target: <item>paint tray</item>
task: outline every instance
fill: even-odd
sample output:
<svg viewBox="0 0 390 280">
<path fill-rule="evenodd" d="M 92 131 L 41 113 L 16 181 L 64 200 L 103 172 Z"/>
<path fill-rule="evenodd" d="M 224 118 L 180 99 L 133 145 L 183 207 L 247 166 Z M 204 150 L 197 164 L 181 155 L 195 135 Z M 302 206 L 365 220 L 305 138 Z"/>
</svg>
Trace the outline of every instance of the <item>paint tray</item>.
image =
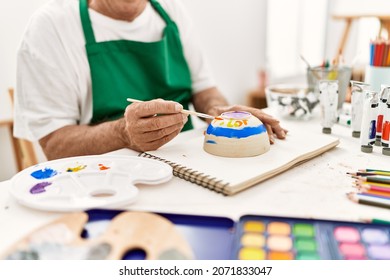
<svg viewBox="0 0 390 280">
<path fill-rule="evenodd" d="M 236 226 L 236 230 L 232 259 L 271 260 L 318 260 L 322 259 L 329 260 L 361 260 L 368 259 L 381 260 L 390 259 L 390 227 L 385 225 L 323 220 L 248 215 L 242 217 Z"/>
</svg>

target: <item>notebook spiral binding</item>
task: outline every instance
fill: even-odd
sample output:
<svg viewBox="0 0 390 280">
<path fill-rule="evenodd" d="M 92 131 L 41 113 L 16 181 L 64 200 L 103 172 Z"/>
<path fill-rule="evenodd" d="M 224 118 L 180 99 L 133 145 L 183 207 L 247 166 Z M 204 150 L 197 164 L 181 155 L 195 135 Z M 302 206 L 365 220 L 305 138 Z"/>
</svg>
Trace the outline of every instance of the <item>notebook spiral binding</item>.
<svg viewBox="0 0 390 280">
<path fill-rule="evenodd" d="M 170 165 L 173 169 L 173 175 L 180 178 L 190 182 L 204 187 L 208 189 L 224 195 L 228 195 L 226 188 L 229 184 L 210 176 L 192 169 L 156 156 L 143 152 L 138 155 L 139 157 L 143 157 L 161 161 Z"/>
</svg>

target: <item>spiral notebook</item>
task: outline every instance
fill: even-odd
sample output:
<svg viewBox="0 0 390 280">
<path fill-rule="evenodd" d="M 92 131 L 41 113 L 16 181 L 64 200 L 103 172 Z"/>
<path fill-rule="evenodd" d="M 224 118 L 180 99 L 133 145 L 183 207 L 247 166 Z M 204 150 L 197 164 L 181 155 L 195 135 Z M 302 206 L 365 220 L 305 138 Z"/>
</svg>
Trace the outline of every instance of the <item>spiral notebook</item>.
<svg viewBox="0 0 390 280">
<path fill-rule="evenodd" d="M 172 141 L 155 151 L 141 153 L 139 156 L 154 159 L 168 163 L 173 167 L 173 175 L 201 186 L 226 195 L 232 195 L 255 185 L 265 180 L 292 168 L 294 166 L 317 156 L 333 148 L 338 145 L 339 140 L 333 136 L 322 134 L 320 131 L 311 133 L 298 127 L 294 129 L 289 128 L 288 137 L 284 140 L 277 140 L 268 152 L 260 156 L 241 158 L 229 158 L 216 156 L 209 154 L 203 150 L 204 129 L 195 130 L 182 133 Z"/>
</svg>

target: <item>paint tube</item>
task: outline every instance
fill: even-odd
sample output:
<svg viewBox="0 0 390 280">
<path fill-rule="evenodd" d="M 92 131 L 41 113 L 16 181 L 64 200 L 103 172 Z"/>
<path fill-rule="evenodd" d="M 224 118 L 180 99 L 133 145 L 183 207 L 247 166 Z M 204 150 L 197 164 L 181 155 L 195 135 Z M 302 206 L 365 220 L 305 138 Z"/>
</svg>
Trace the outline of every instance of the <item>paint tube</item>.
<svg viewBox="0 0 390 280">
<path fill-rule="evenodd" d="M 363 110 L 364 96 L 364 90 L 370 85 L 368 84 L 357 81 L 351 81 L 351 92 L 352 90 L 351 102 L 352 106 L 351 111 L 351 118 L 352 136 L 356 138 L 360 138 L 360 131 L 361 127 Z"/>
<path fill-rule="evenodd" d="M 360 137 L 361 147 L 361 152 L 371 153 L 373 149 L 372 145 L 373 146 L 375 142 L 376 130 L 376 123 L 378 111 L 378 93 L 374 91 L 368 90 L 364 91 L 365 96 L 363 106 L 363 111 L 361 131 Z"/>
<path fill-rule="evenodd" d="M 330 134 L 331 132 L 331 128 L 337 119 L 338 94 L 338 80 L 320 80 L 319 83 L 320 98 L 321 116 L 321 124 L 323 128 L 322 131 L 323 133 Z"/>
<path fill-rule="evenodd" d="M 382 130 L 381 145 L 383 146 L 382 153 L 382 154 L 386 155 L 390 155 L 390 109 L 390 95 L 389 97 L 386 104 L 386 110 L 385 108 L 383 123 Z"/>
<path fill-rule="evenodd" d="M 351 116 L 347 114 L 340 114 L 337 118 L 337 123 L 344 126 L 349 127 L 351 126 Z"/>
<path fill-rule="evenodd" d="M 381 91 L 379 95 L 379 104 L 377 120 L 376 127 L 376 140 L 375 145 L 379 146 L 381 145 L 381 141 L 383 128 L 383 124 L 384 116 L 387 106 L 387 102 L 389 98 L 390 90 L 390 86 L 388 85 L 381 85 Z"/>
</svg>

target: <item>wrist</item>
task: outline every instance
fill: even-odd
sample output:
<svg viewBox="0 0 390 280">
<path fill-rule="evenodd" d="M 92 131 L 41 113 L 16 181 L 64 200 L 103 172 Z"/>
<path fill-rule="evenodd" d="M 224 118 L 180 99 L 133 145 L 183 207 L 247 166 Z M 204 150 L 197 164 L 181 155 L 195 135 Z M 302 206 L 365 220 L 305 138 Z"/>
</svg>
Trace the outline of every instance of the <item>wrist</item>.
<svg viewBox="0 0 390 280">
<path fill-rule="evenodd" d="M 126 122 L 124 118 L 122 118 L 115 121 L 114 130 L 115 135 L 117 135 L 116 139 L 117 138 L 118 139 L 120 147 L 123 148 L 131 148 L 131 146 L 130 139 L 129 139 L 126 127 Z"/>
</svg>

